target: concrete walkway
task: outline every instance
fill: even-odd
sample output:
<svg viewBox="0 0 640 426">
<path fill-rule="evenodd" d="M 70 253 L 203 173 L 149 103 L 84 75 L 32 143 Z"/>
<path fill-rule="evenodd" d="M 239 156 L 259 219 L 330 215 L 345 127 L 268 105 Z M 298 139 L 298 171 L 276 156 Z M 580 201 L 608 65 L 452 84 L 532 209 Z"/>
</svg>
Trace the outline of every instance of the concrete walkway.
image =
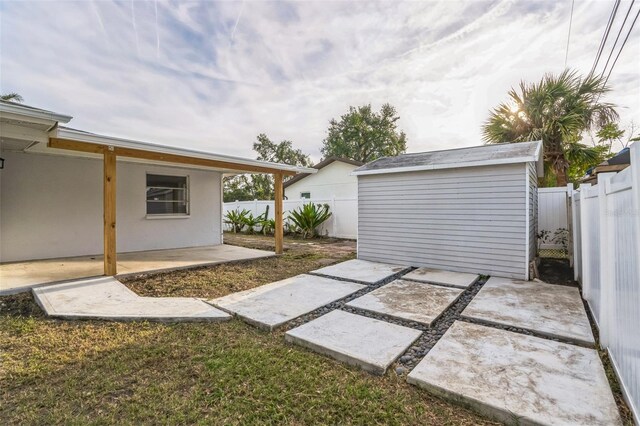
<svg viewBox="0 0 640 426">
<path fill-rule="evenodd" d="M 198 266 L 212 265 L 226 262 L 261 258 L 275 256 L 273 252 L 228 245 L 218 245 L 200 247 L 121 253 L 117 255 L 118 276 L 124 276 L 132 274 L 180 269 Z M 97 277 L 103 275 L 103 256 L 81 256 L 73 257 L 0 264 L 0 295 L 11 294 L 28 291 L 34 287 L 59 282 L 91 277 Z"/>
<path fill-rule="evenodd" d="M 408 376 L 407 381 L 436 394 L 471 406 L 488 416 L 510 424 L 579 425 L 619 425 L 621 421 L 603 367 L 595 350 L 475 324 L 457 321 L 449 329 L 444 336 Z"/>
<path fill-rule="evenodd" d="M 490 324 L 515 327 L 529 330 L 540 335 L 556 338 L 586 346 L 593 347 L 595 342 L 589 321 L 578 288 L 544 283 L 539 281 L 523 281 L 507 278 L 491 277 L 461 315 L 467 318 L 471 318 Z"/>
<path fill-rule="evenodd" d="M 40 287 L 33 290 L 35 300 L 48 316 L 64 319 L 97 319 L 117 321 L 147 320 L 152 321 L 225 321 L 232 317 L 228 314 L 219 310 L 196 298 L 174 297 L 158 298 L 140 297 L 111 276 L 91 279 L 79 280 L 62 284 Z"/>
</svg>

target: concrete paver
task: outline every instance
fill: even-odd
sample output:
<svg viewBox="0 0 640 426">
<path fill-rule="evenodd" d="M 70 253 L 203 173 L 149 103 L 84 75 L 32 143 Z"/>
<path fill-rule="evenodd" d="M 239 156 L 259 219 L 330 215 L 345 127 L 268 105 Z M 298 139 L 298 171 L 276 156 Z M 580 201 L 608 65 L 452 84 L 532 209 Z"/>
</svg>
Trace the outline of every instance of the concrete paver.
<svg viewBox="0 0 640 426">
<path fill-rule="evenodd" d="M 271 330 L 287 322 L 337 300 L 341 299 L 366 287 L 360 284 L 336 280 L 319 276 L 303 274 L 287 279 L 208 301 L 210 304 L 237 315 L 244 320 L 258 327 Z"/>
<path fill-rule="evenodd" d="M 284 335 L 287 341 L 298 344 L 351 365 L 357 366 L 374 374 L 384 374 L 389 365 L 393 362 L 420 336 L 421 332 L 417 330 L 358 315 L 336 310 L 289 331 Z"/>
<path fill-rule="evenodd" d="M 506 278 L 491 277 L 462 313 L 463 317 L 476 319 L 490 323 L 521 328 L 554 338 L 560 338 L 586 346 L 593 346 L 595 342 L 578 288 L 548 284 L 537 281 L 523 281 Z"/>
<path fill-rule="evenodd" d="M 367 261 L 358 259 L 354 259 L 312 271 L 312 273 L 370 284 L 374 284 L 410 268 L 403 266 Z"/>
<path fill-rule="evenodd" d="M 423 267 L 422 268 L 418 268 L 404 275 L 403 278 L 417 281 L 461 288 L 467 288 L 478 280 L 479 275 L 475 274 L 449 271 Z"/>
<path fill-rule="evenodd" d="M 347 303 L 348 306 L 387 315 L 396 318 L 418 322 L 423 324 L 430 325 L 463 293 L 462 289 L 451 288 L 405 280 L 396 280 Z"/>
<path fill-rule="evenodd" d="M 420 363 L 409 373 L 407 381 L 443 397 L 470 405 L 486 415 L 510 424 L 581 425 L 594 424 L 619 425 L 621 421 L 603 367 L 595 350 L 475 324 L 456 321 Z"/>
<path fill-rule="evenodd" d="M 182 297 L 168 297 L 162 298 L 140 297 L 111 276 L 91 279 L 81 280 L 33 289 L 34 298 L 48 316 L 66 319 L 101 319 L 119 321 L 144 320 L 157 321 L 223 321 L 232 318 L 229 314 L 213 307 L 198 299 Z"/>
</svg>

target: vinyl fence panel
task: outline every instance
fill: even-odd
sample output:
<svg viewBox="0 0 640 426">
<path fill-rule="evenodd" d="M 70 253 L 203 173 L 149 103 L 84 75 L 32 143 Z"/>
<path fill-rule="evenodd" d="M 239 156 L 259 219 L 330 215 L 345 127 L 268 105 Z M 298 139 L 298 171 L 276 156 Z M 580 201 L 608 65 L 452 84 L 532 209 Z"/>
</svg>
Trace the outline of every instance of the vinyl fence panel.
<svg viewBox="0 0 640 426">
<path fill-rule="evenodd" d="M 334 198 L 332 199 L 304 199 L 284 200 L 283 205 L 284 218 L 286 218 L 289 212 L 296 209 L 309 202 L 316 204 L 327 204 L 330 206 L 331 218 L 324 223 L 319 230 L 320 234 L 332 237 L 353 239 L 357 238 L 357 198 Z M 223 204 L 223 212 L 224 216 L 229 210 L 241 210 L 245 209 L 252 213 L 254 216 L 264 214 L 268 207 L 268 218 L 274 219 L 274 200 L 254 200 L 252 201 L 242 201 L 228 202 Z M 225 224 L 224 230 L 231 230 L 230 226 Z"/>
<path fill-rule="evenodd" d="M 552 235 L 560 229 L 568 229 L 567 214 L 567 187 L 555 187 L 553 188 L 538 188 L 538 231 L 548 231 Z M 558 249 L 563 248 L 561 244 L 549 241 L 540 244 L 540 249 Z"/>
<path fill-rule="evenodd" d="M 616 174 L 600 174 L 596 186 L 581 185 L 580 189 L 570 194 L 572 208 L 575 267 L 580 269 L 576 275 L 582 285 L 584 297 L 597 323 L 600 335 L 600 346 L 607 349 L 620 382 L 623 393 L 634 415 L 636 422 L 640 421 L 639 411 L 640 407 L 640 142 L 631 146 L 631 166 Z"/>
</svg>

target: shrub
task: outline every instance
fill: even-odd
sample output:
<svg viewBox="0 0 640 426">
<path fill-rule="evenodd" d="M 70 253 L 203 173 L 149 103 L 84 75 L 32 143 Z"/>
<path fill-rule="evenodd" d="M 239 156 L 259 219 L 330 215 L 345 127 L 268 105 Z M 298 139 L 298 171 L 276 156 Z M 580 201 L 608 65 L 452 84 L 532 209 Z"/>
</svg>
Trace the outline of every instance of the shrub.
<svg viewBox="0 0 640 426">
<path fill-rule="evenodd" d="M 254 216 L 252 212 L 248 212 L 248 213 L 243 219 L 244 226 L 246 227 L 246 232 L 249 234 L 254 234 L 257 230 L 256 228 L 262 225 L 263 221 L 266 216 L 265 214 L 266 212 L 260 215 Z"/>
<path fill-rule="evenodd" d="M 329 210 L 329 204 L 318 204 L 308 203 L 290 212 L 288 218 L 293 224 L 297 232 L 300 232 L 304 238 L 312 237 L 317 235 L 317 228 L 323 223 L 330 218 L 332 214 Z"/>
<path fill-rule="evenodd" d="M 245 209 L 241 211 L 237 209 L 235 210 L 231 210 L 226 213 L 224 223 L 231 225 L 233 233 L 241 232 L 245 225 L 245 219 L 249 213 L 249 211 Z"/>
</svg>

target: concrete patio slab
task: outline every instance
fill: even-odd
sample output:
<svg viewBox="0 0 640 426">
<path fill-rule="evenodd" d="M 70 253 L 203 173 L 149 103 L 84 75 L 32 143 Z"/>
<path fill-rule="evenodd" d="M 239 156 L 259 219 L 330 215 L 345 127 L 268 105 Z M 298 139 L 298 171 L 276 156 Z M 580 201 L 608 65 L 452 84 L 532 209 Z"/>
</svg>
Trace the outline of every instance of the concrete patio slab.
<svg viewBox="0 0 640 426">
<path fill-rule="evenodd" d="M 287 322 L 337 300 L 341 299 L 366 287 L 360 284 L 347 282 L 311 275 L 304 274 L 287 279 L 208 301 L 212 305 L 231 313 L 235 314 L 244 320 L 258 327 L 271 330 Z"/>
<path fill-rule="evenodd" d="M 312 273 L 349 280 L 369 284 L 374 284 L 410 268 L 403 266 L 367 261 L 358 259 L 354 259 L 312 271 Z"/>
<path fill-rule="evenodd" d="M 402 278 L 423 282 L 461 288 L 465 289 L 474 283 L 479 279 L 479 275 L 475 274 L 449 271 L 422 267 L 412 271 L 402 277 Z"/>
<path fill-rule="evenodd" d="M 420 363 L 408 374 L 407 381 L 441 396 L 473 407 L 484 414 L 509 424 L 584 425 L 618 425 L 621 421 L 603 367 L 595 350 L 475 324 L 456 321 Z"/>
<path fill-rule="evenodd" d="M 417 330 L 358 315 L 336 310 L 291 330 L 284 335 L 286 340 L 334 358 L 345 363 L 356 366 L 375 374 L 384 374 L 389 365 L 393 362 L 420 336 L 421 332 Z"/>
<path fill-rule="evenodd" d="M 111 276 L 91 279 L 81 280 L 33 289 L 34 298 L 48 316 L 67 319 L 99 319 L 119 321 L 145 320 L 154 321 L 223 321 L 232 318 L 229 314 L 213 307 L 198 299 L 182 297 L 174 298 L 170 297 L 162 298 L 140 297 Z"/>
<path fill-rule="evenodd" d="M 595 342 L 578 288 L 543 283 L 539 281 L 522 281 L 506 278 L 491 277 L 462 313 L 463 317 L 471 318 L 490 323 L 521 328 L 553 338 L 559 338 L 582 345 L 593 346 Z"/>
<path fill-rule="evenodd" d="M 233 261 L 255 259 L 276 256 L 273 252 L 228 245 L 216 245 L 199 247 L 119 253 L 117 257 L 118 277 L 134 274 L 182 269 L 198 266 L 206 266 Z M 0 264 L 0 295 L 11 294 L 28 291 L 32 288 L 53 283 L 103 275 L 103 259 L 102 255 L 95 255 L 30 261 Z"/>
<path fill-rule="evenodd" d="M 391 317 L 422 323 L 430 326 L 462 293 L 462 289 L 449 288 L 423 283 L 405 280 L 396 280 L 349 302 L 347 306 L 387 315 Z"/>
</svg>

